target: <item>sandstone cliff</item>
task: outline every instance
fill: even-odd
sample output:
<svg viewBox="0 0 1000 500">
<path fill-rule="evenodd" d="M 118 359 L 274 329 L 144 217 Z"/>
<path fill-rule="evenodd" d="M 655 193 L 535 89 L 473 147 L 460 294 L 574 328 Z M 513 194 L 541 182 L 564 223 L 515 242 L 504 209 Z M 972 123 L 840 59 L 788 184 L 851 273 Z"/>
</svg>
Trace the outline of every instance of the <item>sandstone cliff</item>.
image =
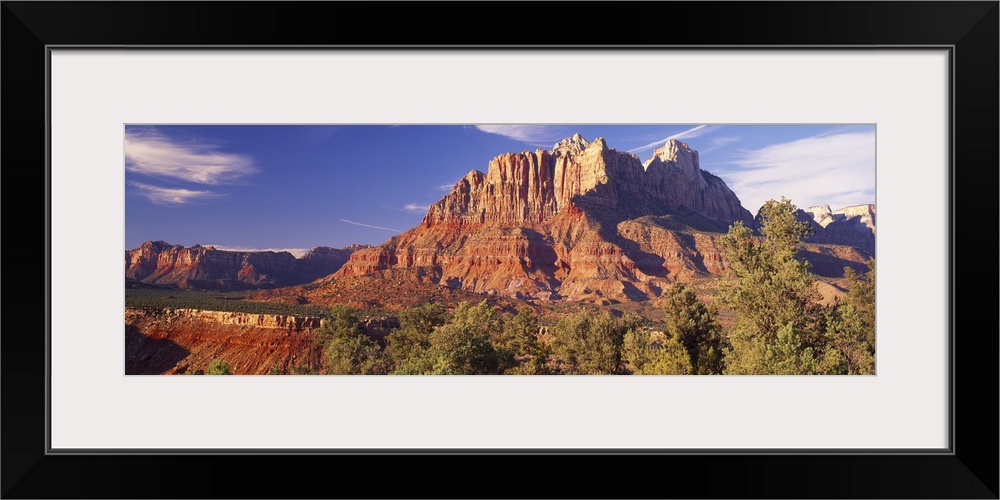
<svg viewBox="0 0 1000 500">
<path fill-rule="evenodd" d="M 695 212 L 711 219 L 728 222 L 742 220 L 749 223 L 752 217 L 722 180 L 700 169 L 697 152 L 675 140 L 670 140 L 643 164 L 636 155 L 610 149 L 601 137 L 589 143 L 578 134 L 555 145 L 552 150 L 503 154 L 490 161 L 486 174 L 473 170 L 459 181 L 448 195 L 430 207 L 422 223 L 426 227 L 438 224 L 476 224 L 499 223 L 514 225 L 529 225 L 543 222 L 561 214 L 581 211 L 606 212 L 614 211 L 619 216 L 661 215 L 682 210 Z"/>
<path fill-rule="evenodd" d="M 463 177 L 444 198 L 431 206 L 420 225 L 387 241 L 383 246 L 357 251 L 333 278 L 340 279 L 400 269 L 419 269 L 428 279 L 446 286 L 475 292 L 523 298 L 618 299 L 640 300 L 658 295 L 670 281 L 721 272 L 724 266 L 714 241 L 733 221 L 752 222 L 752 217 L 721 179 L 700 169 L 698 153 L 676 140 L 669 141 L 643 164 L 636 155 L 611 149 L 600 137 L 591 143 L 576 135 L 556 144 L 551 150 L 503 154 L 490 161 L 486 173 L 473 170 Z"/>
<path fill-rule="evenodd" d="M 365 246 L 358 245 L 337 249 L 326 247 L 314 248 L 298 259 L 288 252 L 244 252 L 219 250 L 214 247 L 195 245 L 191 247 L 172 245 L 162 241 L 144 243 L 134 250 L 125 250 L 125 267 L 126 279 L 149 285 L 172 286 L 183 288 L 214 289 L 249 289 L 291 285 L 309 282 L 332 273 L 341 267 L 353 252 Z"/>
</svg>

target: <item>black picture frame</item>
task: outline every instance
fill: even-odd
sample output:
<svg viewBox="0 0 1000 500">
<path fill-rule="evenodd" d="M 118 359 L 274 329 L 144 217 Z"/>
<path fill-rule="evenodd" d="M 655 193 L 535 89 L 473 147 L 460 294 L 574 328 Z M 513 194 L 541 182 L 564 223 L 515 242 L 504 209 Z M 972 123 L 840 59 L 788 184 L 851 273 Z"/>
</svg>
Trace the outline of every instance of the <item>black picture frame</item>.
<svg viewBox="0 0 1000 500">
<path fill-rule="evenodd" d="M 6 2 L 2 2 L 2 119 L 6 241 L 1 250 L 9 268 L 0 349 L 2 376 L 2 497 L 7 498 L 170 497 L 483 497 L 928 498 L 998 498 L 997 318 L 992 310 L 978 310 L 977 303 L 996 304 L 995 218 L 998 204 L 998 84 L 1000 2 L 710 2 L 491 4 L 471 9 L 469 4 L 270 2 Z M 618 45 L 649 48 L 734 46 L 751 47 L 950 47 L 952 66 L 952 295 L 952 446 L 949 454 L 829 454 L 791 453 L 651 455 L 613 454 L 506 454 L 483 457 L 476 453 L 323 455 L 311 454 L 123 454 L 55 455 L 46 453 L 46 345 L 48 317 L 46 256 L 49 252 L 47 170 L 47 46 L 200 46 L 204 47 L 388 45 L 573 45 L 612 50 L 609 40 Z M 482 485 L 475 492 L 460 489 L 455 477 Z M 568 478 L 553 471 L 568 468 L 576 472 Z M 658 28 L 657 18 L 670 19 L 669 28 Z M 477 15 L 485 6 L 491 17 Z"/>
</svg>

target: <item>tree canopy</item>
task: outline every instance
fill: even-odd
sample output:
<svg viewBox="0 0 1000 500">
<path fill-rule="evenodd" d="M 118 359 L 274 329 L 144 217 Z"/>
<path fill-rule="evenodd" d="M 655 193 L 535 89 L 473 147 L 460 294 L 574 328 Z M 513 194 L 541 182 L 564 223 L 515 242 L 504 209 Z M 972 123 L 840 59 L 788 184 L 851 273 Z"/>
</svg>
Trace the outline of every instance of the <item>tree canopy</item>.
<svg viewBox="0 0 1000 500">
<path fill-rule="evenodd" d="M 730 265 L 719 286 L 720 299 L 733 313 L 736 322 L 726 335 L 725 372 L 735 374 L 824 374 L 863 373 L 868 363 L 865 352 L 874 356 L 874 351 L 859 343 L 862 339 L 874 334 L 874 321 L 855 320 L 859 300 L 868 300 L 873 312 L 875 294 L 866 292 L 865 286 L 855 279 L 848 300 L 853 306 L 844 305 L 831 314 L 820 305 L 814 277 L 807 261 L 795 258 L 801 239 L 809 233 L 809 225 L 796 219 L 796 206 L 783 197 L 780 201 L 769 200 L 762 209 L 760 239 L 740 222 L 735 223 L 720 241 L 722 252 Z"/>
</svg>

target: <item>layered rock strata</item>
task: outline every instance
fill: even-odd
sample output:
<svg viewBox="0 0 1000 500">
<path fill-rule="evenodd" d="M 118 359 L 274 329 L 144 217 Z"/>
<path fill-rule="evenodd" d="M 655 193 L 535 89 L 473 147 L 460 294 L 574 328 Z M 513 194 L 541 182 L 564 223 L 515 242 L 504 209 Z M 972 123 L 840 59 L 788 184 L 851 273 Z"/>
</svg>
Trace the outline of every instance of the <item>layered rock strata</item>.
<svg viewBox="0 0 1000 500">
<path fill-rule="evenodd" d="M 355 252 L 333 279 L 364 275 L 400 268 L 419 268 L 431 279 L 443 285 L 482 293 L 541 299 L 596 299 L 602 297 L 637 300 L 657 295 L 668 282 L 691 275 L 720 272 L 724 266 L 715 244 L 715 236 L 692 228 L 701 226 L 722 231 L 734 221 L 752 222 L 752 217 L 721 179 L 700 169 L 698 153 L 677 140 L 670 140 L 643 164 L 636 155 L 611 149 L 601 137 L 590 143 L 577 134 L 556 144 L 552 149 L 501 154 L 489 162 L 487 172 L 472 171 L 463 177 L 444 198 L 431 206 L 419 226 L 391 239 L 382 246 Z M 644 229 L 632 221 L 640 217 L 653 226 Z"/>
<path fill-rule="evenodd" d="M 250 326 L 262 328 L 283 329 L 296 331 L 309 330 L 321 327 L 325 323 L 323 319 L 318 317 L 247 313 L 203 310 L 197 309 L 172 309 L 166 308 L 154 313 L 169 321 L 176 318 L 190 318 L 220 324 L 242 326 Z M 146 310 L 126 308 L 126 324 L 133 318 L 153 314 Z"/>
</svg>

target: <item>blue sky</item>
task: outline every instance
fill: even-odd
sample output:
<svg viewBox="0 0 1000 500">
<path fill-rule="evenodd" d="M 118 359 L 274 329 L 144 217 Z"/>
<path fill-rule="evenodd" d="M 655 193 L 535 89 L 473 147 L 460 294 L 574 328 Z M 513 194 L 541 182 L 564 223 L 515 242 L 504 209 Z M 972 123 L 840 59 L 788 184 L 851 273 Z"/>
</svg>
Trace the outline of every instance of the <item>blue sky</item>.
<svg viewBox="0 0 1000 500">
<path fill-rule="evenodd" d="M 825 203 L 836 209 L 848 205 L 875 202 L 875 125 L 689 125 L 480 125 L 458 126 L 420 125 L 389 126 L 193 125 L 125 126 L 125 247 L 133 248 L 150 239 L 188 246 L 199 244 L 231 249 L 286 249 L 295 254 L 316 246 L 340 247 L 353 243 L 377 244 L 420 223 L 428 205 L 440 199 L 470 169 L 486 171 L 489 160 L 505 152 L 551 148 L 554 143 L 577 132 L 589 140 L 604 136 L 609 147 L 634 153 L 644 161 L 669 138 L 678 138 L 700 153 L 701 167 L 724 179 L 749 211 L 755 214 L 764 201 L 784 195 L 801 208 Z"/>
</svg>

